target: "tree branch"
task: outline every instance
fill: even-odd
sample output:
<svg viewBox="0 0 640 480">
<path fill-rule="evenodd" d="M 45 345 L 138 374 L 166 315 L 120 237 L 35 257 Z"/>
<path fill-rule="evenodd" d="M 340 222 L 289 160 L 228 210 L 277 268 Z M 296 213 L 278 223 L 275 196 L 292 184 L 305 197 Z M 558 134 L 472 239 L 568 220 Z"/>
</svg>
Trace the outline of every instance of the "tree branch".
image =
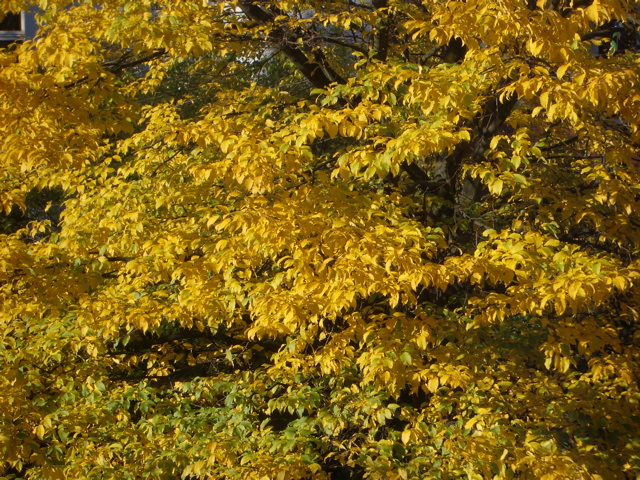
<svg viewBox="0 0 640 480">
<path fill-rule="evenodd" d="M 388 11 L 386 12 L 386 18 L 380 22 L 381 24 L 377 33 L 374 37 L 373 47 L 376 52 L 373 58 L 380 61 L 386 61 L 388 53 L 390 32 L 389 25 Z M 373 5 L 375 10 L 379 11 L 384 9 L 388 9 L 388 0 L 373 0 Z"/>
<path fill-rule="evenodd" d="M 314 60 L 310 59 L 304 51 L 297 45 L 294 46 L 286 40 L 285 31 L 280 27 L 275 27 L 269 33 L 270 38 L 280 44 L 285 43 L 281 50 L 294 64 L 298 69 L 309 81 L 313 85 L 317 88 L 325 88 L 335 82 L 345 84 L 345 80 L 329 65 L 324 56 L 318 49 L 313 52 Z M 274 14 L 249 1 L 241 1 L 237 5 L 248 18 L 263 26 L 267 25 L 273 22 L 275 18 Z"/>
<path fill-rule="evenodd" d="M 330 43 L 346 47 L 364 54 L 368 56 L 369 52 L 367 48 L 348 42 L 337 39 L 333 37 L 320 36 L 319 39 Z"/>
<path fill-rule="evenodd" d="M 165 49 L 158 49 L 152 53 L 138 59 L 129 62 L 123 63 L 118 63 L 129 57 L 126 55 L 117 61 L 113 62 L 108 62 L 101 64 L 104 68 L 112 73 L 118 73 L 124 69 L 139 65 L 156 59 L 161 57 L 167 53 Z"/>
<path fill-rule="evenodd" d="M 564 141 L 562 141 L 552 145 L 541 147 L 540 148 L 541 151 L 550 151 L 560 147 L 568 145 L 575 142 L 579 139 L 579 136 L 575 136 L 570 138 Z"/>
<path fill-rule="evenodd" d="M 625 27 L 618 27 L 614 28 L 594 31 L 581 35 L 581 41 L 587 41 L 596 38 L 600 37 L 611 38 L 616 33 L 625 31 Z"/>
<path fill-rule="evenodd" d="M 486 103 L 481 113 L 476 116 L 471 123 L 476 133 L 469 142 L 465 141 L 459 143 L 450 154 L 440 156 L 436 161 L 434 179 L 443 185 L 441 196 L 455 204 L 457 193 L 456 187 L 459 175 L 462 170 L 463 163 L 472 163 L 482 158 L 493 137 L 501 126 L 511 113 L 517 101 L 517 96 L 513 95 L 500 101 L 501 90 L 509 83 L 506 79 L 499 82 L 494 93 Z M 469 179 L 463 187 L 463 196 L 469 199 L 477 201 L 480 190 L 480 184 Z"/>
</svg>

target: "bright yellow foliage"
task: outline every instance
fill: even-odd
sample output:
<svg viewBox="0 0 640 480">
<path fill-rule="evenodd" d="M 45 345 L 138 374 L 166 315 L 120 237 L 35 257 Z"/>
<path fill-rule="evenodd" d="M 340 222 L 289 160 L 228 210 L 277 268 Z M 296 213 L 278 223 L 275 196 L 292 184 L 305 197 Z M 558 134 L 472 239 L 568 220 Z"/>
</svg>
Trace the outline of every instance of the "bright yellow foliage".
<svg viewBox="0 0 640 480">
<path fill-rule="evenodd" d="M 640 479 L 640 54 L 640 3 L 626 0 L 359 0 L 301 1 L 1 0 L 0 11 L 38 10 L 38 38 L 0 50 L 0 388 L 0 478 L 40 479 L 466 479 Z"/>
</svg>

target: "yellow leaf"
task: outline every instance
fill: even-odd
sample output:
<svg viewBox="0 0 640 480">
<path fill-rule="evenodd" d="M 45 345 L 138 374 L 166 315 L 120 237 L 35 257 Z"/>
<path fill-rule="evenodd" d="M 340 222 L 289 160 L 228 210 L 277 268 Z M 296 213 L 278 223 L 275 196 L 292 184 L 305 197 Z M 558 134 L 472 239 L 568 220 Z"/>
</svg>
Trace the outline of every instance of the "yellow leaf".
<svg viewBox="0 0 640 480">
<path fill-rule="evenodd" d="M 464 428 L 465 429 L 471 429 L 480 419 L 480 417 L 474 416 L 465 423 Z"/>
<path fill-rule="evenodd" d="M 503 185 L 504 185 L 503 181 L 500 179 L 495 179 L 489 186 L 489 190 L 494 194 L 496 195 L 500 195 L 503 189 Z"/>
<path fill-rule="evenodd" d="M 43 439 L 45 433 L 45 429 L 43 425 L 42 426 L 41 424 L 36 427 L 35 426 L 34 432 L 36 436 L 40 439 Z"/>
<path fill-rule="evenodd" d="M 540 103 L 543 108 L 548 108 L 549 104 L 549 93 L 547 90 L 540 95 Z"/>
<path fill-rule="evenodd" d="M 627 281 L 624 277 L 620 276 L 616 276 L 613 280 L 613 284 L 620 290 L 625 290 L 627 287 Z"/>
<path fill-rule="evenodd" d="M 579 85 L 583 85 L 586 75 L 585 73 L 583 73 L 576 75 L 573 79 L 573 81 Z"/>
<path fill-rule="evenodd" d="M 501 461 L 504 461 L 508 455 L 509 451 L 506 449 L 504 449 L 502 454 L 500 458 Z"/>
<path fill-rule="evenodd" d="M 575 300 L 582 285 L 581 282 L 575 281 L 570 284 L 568 290 L 569 297 Z"/>
<path fill-rule="evenodd" d="M 570 65 L 568 63 L 561 66 L 557 69 L 557 71 L 556 75 L 559 80 L 561 80 L 564 76 L 566 72 Z"/>
<path fill-rule="evenodd" d="M 566 308 L 566 297 L 564 293 L 558 293 L 555 299 L 554 305 L 556 313 L 559 315 L 561 315 L 565 312 Z"/>
<path fill-rule="evenodd" d="M 433 393 L 434 393 L 438 390 L 439 382 L 439 378 L 437 377 L 433 377 L 428 381 L 427 386 L 427 388 Z"/>
<path fill-rule="evenodd" d="M 543 42 L 538 42 L 531 39 L 530 39 L 527 44 L 528 48 L 530 52 L 533 56 L 538 56 L 539 54 L 542 50 L 544 46 Z"/>
<path fill-rule="evenodd" d="M 335 123 L 331 122 L 327 122 L 325 125 L 325 128 L 330 137 L 331 138 L 335 138 L 338 133 L 339 129 L 339 125 Z"/>
<path fill-rule="evenodd" d="M 219 217 L 218 215 L 213 215 L 215 216 L 211 216 L 207 221 L 206 226 L 209 227 L 217 221 Z"/>
</svg>

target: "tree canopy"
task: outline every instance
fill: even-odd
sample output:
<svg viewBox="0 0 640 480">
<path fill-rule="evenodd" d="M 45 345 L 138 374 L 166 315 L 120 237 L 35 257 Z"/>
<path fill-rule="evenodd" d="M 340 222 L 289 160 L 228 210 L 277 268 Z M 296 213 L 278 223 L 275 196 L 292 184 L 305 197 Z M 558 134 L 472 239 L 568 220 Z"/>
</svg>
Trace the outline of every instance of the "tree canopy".
<svg viewBox="0 0 640 480">
<path fill-rule="evenodd" d="M 640 477 L 640 157 L 640 4 L 624 0 L 237 0 L 233 2 L 168 0 L 1 0 L 0 12 L 37 11 L 38 38 L 0 50 L 0 201 L 0 476 L 9 479 L 494 479 L 635 479 Z"/>
</svg>

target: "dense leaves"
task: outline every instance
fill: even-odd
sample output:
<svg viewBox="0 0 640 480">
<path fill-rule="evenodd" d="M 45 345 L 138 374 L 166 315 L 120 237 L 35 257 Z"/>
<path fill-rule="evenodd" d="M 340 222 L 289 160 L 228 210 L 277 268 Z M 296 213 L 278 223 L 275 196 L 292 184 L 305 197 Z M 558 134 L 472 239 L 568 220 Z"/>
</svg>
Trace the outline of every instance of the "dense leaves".
<svg viewBox="0 0 640 480">
<path fill-rule="evenodd" d="M 640 141 L 640 5 L 626 1 L 297 1 L 124 1 L 3 0 L 3 12 L 38 7 L 39 37 L 0 51 L 0 199 L 5 214 L 0 220 L 0 470 L 2 478 L 197 479 L 633 479 L 640 476 L 640 303 L 640 174 L 637 166 Z"/>
</svg>

